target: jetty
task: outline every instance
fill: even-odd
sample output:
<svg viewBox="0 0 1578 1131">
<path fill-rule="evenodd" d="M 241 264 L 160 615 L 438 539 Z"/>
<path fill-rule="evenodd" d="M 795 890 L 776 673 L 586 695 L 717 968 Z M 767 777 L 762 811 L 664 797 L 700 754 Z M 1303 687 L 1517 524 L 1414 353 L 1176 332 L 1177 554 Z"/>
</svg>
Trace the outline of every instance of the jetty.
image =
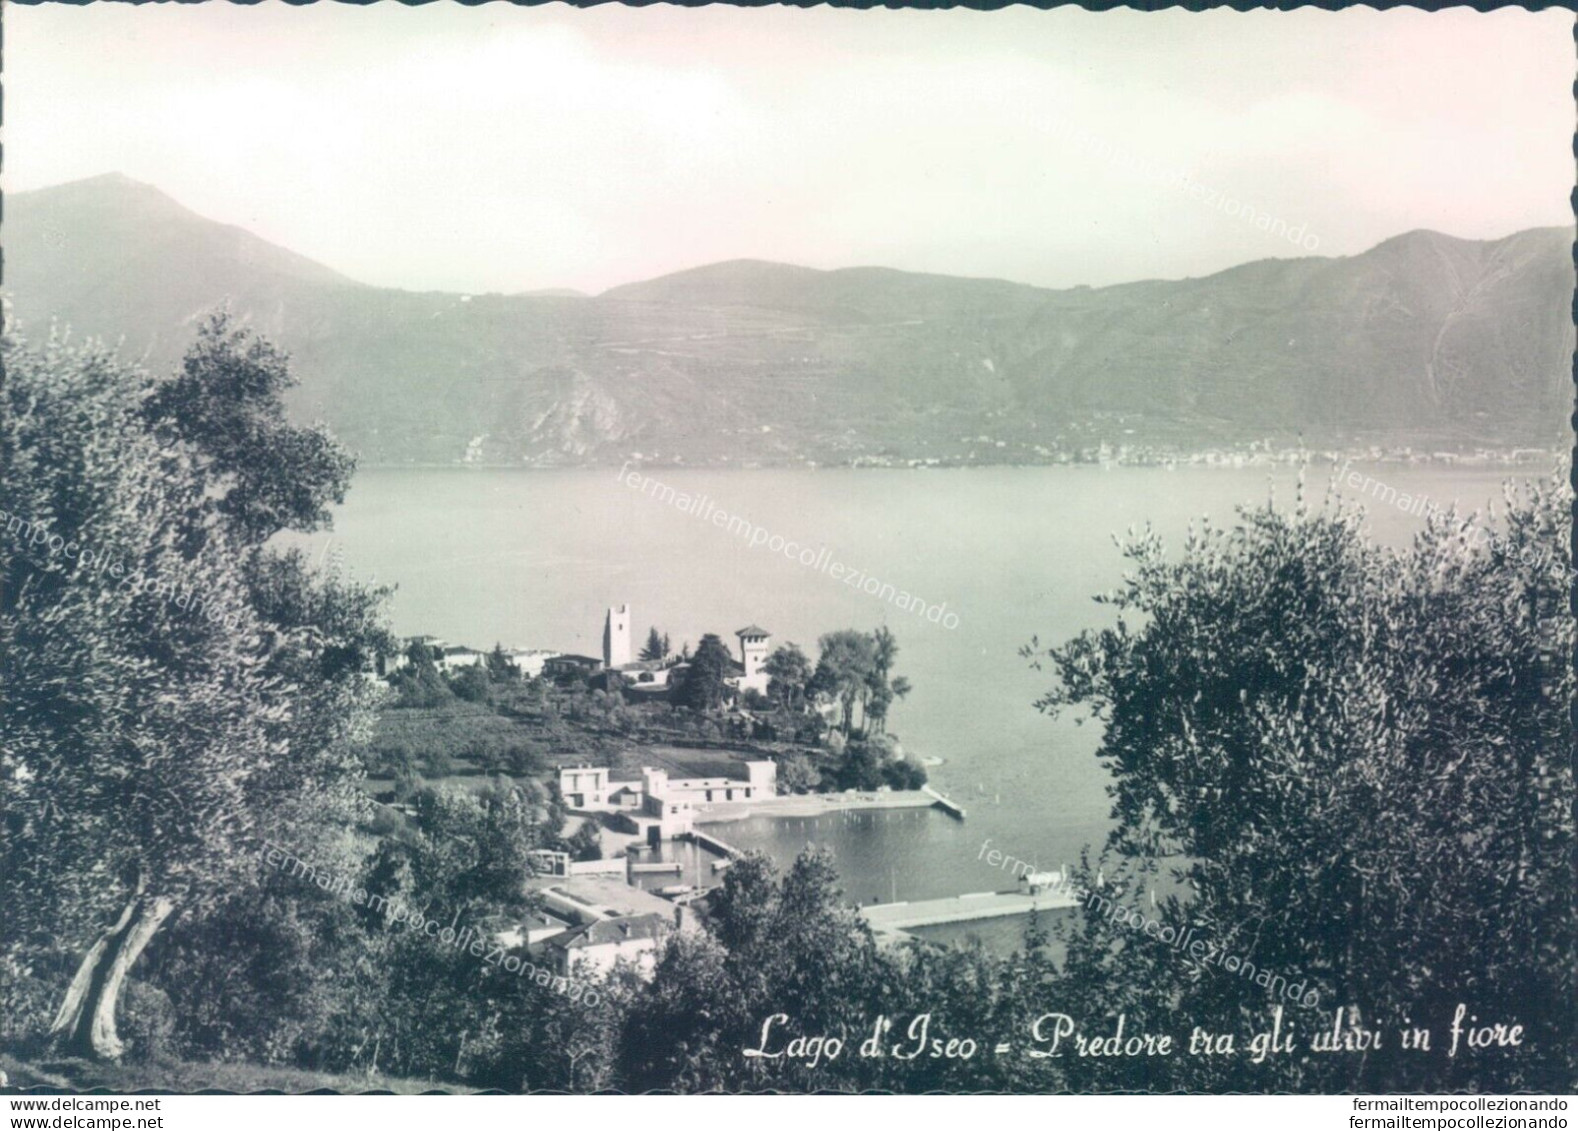
<svg viewBox="0 0 1578 1131">
<path fill-rule="evenodd" d="M 745 853 L 724 841 L 720 838 L 699 829 L 695 829 L 689 832 L 681 834 L 681 838 L 689 840 L 704 848 L 717 854 L 732 862 L 743 857 Z"/>
<path fill-rule="evenodd" d="M 964 808 L 941 794 L 929 785 L 923 785 L 920 791 L 933 799 L 933 806 L 962 821 L 966 818 L 966 812 Z"/>
<path fill-rule="evenodd" d="M 867 905 L 858 910 L 877 934 L 898 934 L 913 928 L 1028 914 L 1034 910 L 1044 911 L 1073 908 L 1083 901 L 1077 892 L 1063 890 L 1038 892 L 1014 891 L 972 893 L 946 898 Z"/>
</svg>

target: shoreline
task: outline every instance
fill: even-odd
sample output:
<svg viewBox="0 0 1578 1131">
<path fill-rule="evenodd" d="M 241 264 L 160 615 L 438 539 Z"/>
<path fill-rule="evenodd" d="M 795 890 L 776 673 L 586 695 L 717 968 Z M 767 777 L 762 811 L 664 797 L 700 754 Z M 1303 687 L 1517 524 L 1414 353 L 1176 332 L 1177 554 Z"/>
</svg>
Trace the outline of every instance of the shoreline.
<svg viewBox="0 0 1578 1131">
<path fill-rule="evenodd" d="M 975 460 L 927 463 L 917 456 L 916 461 L 818 463 L 813 461 L 739 464 L 726 462 L 677 463 L 625 461 L 633 470 L 696 471 L 933 471 L 998 469 L 1087 468 L 1100 471 L 1111 467 L 1174 469 L 1183 467 L 1234 470 L 1301 466 L 1305 459 L 1256 457 L 1232 449 L 1212 452 L 1191 452 L 1145 459 L 1002 461 Z M 1564 458 L 1568 453 L 1562 448 L 1545 449 L 1532 445 L 1451 454 L 1449 459 L 1422 452 L 1405 456 L 1392 451 L 1378 456 L 1370 449 L 1352 452 L 1325 450 L 1308 452 L 1307 462 L 1312 465 L 1355 463 L 1479 470 L 1524 467 L 1549 459 Z M 367 462 L 358 468 L 367 471 L 478 471 L 573 472 L 620 470 L 613 463 L 539 464 L 504 462 L 412 462 Z"/>
</svg>

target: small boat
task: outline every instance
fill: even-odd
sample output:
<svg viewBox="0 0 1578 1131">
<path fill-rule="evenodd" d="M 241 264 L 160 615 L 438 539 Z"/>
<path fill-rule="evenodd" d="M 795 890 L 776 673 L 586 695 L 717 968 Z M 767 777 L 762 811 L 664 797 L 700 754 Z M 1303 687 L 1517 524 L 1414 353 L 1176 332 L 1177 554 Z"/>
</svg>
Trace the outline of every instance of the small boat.
<svg viewBox="0 0 1578 1131">
<path fill-rule="evenodd" d="M 670 897 L 685 895 L 690 893 L 693 889 L 692 885 L 680 884 L 662 886 L 657 889 L 658 894 L 663 896 Z"/>
</svg>

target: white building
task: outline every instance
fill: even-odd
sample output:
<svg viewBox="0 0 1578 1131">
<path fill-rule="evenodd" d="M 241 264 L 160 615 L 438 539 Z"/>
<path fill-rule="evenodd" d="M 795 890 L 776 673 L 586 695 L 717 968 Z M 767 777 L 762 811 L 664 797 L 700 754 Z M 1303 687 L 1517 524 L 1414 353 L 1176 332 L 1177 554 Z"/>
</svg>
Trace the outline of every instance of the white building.
<svg viewBox="0 0 1578 1131">
<path fill-rule="evenodd" d="M 673 670 L 659 661 L 642 661 L 638 660 L 620 666 L 614 669 L 632 685 L 650 689 L 667 688 Z"/>
<path fill-rule="evenodd" d="M 547 661 L 561 654 L 553 650 L 516 648 L 506 652 L 506 659 L 525 678 L 535 678 L 541 675 Z"/>
<path fill-rule="evenodd" d="M 382 675 L 388 675 L 409 667 L 411 663 L 409 653 L 412 645 L 420 645 L 427 649 L 430 656 L 436 660 L 448 643 L 440 638 L 428 635 L 411 636 L 398 639 L 399 648 L 393 655 L 379 656 L 376 665 L 376 670 Z"/>
<path fill-rule="evenodd" d="M 588 812 L 624 813 L 655 823 L 666 838 L 691 830 L 697 806 L 762 799 L 776 795 L 776 763 L 770 760 L 732 761 L 724 773 L 705 776 L 672 778 L 666 770 L 649 766 L 641 768 L 639 781 L 613 779 L 610 768 L 583 766 L 561 768 L 559 782 L 561 795 L 570 809 Z"/>
<path fill-rule="evenodd" d="M 448 673 L 463 667 L 474 666 L 484 663 L 485 653 L 463 646 L 449 646 L 442 649 L 435 661 L 438 670 Z"/>
</svg>

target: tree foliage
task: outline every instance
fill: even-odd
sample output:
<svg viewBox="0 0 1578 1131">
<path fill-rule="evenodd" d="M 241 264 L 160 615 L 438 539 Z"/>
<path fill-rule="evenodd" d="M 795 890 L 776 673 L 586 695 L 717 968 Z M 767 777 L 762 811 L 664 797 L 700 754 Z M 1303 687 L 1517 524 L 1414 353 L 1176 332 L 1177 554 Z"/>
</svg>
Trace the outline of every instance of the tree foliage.
<svg viewBox="0 0 1578 1131">
<path fill-rule="evenodd" d="M 1175 561 L 1148 531 L 1125 547 L 1134 568 L 1122 589 L 1106 598 L 1118 621 L 1045 653 L 1060 683 L 1040 704 L 1051 712 L 1088 709 L 1105 728 L 1098 754 L 1113 770 L 1116 826 L 1108 848 L 1136 888 L 1167 861 L 1192 897 L 1163 901 L 1162 920 L 1309 983 L 1324 1004 L 1327 1026 L 1339 1006 L 1368 1027 L 1450 1023 L 1455 1006 L 1527 1026 L 1527 1048 L 1453 1059 L 1399 1051 L 1396 1041 L 1368 1057 L 1337 1057 L 1289 1069 L 1288 1085 L 1344 1091 L 1452 1087 L 1547 1091 L 1572 1085 L 1572 827 L 1569 493 L 1554 483 L 1508 492 L 1495 537 L 1476 539 L 1479 522 L 1454 515 L 1434 517 L 1406 551 L 1387 551 L 1363 538 L 1360 514 L 1340 506 L 1249 509 L 1234 528 L 1196 527 Z M 1087 983 L 1165 986 L 1182 1014 L 1242 1030 L 1272 1005 L 1265 990 L 1115 941 L 1111 929 L 1092 922 L 1076 970 Z"/>
<path fill-rule="evenodd" d="M 792 711 L 804 710 L 806 702 L 806 690 L 811 681 L 814 669 L 805 653 L 795 643 L 789 642 L 775 648 L 763 663 L 763 669 L 769 677 L 768 692 L 776 700 Z"/>
<path fill-rule="evenodd" d="M 660 633 L 654 625 L 649 630 L 647 639 L 639 654 L 639 660 L 650 662 L 661 662 L 667 659 L 671 649 L 668 635 Z"/>
<path fill-rule="evenodd" d="M 819 659 L 807 686 L 809 693 L 836 704 L 840 712 L 840 729 L 847 739 L 862 731 L 880 735 L 886 728 L 886 720 L 893 703 L 909 694 L 912 686 L 907 678 L 893 675 L 893 668 L 899 649 L 895 635 L 884 625 L 871 634 L 849 628 L 826 634 L 819 639 Z M 857 731 L 855 723 L 857 709 L 862 723 Z"/>
<path fill-rule="evenodd" d="M 725 680 L 730 671 L 732 659 L 727 648 L 716 634 L 709 633 L 703 636 L 677 693 L 677 702 L 698 711 L 714 711 L 721 706 L 726 690 Z"/>
<path fill-rule="evenodd" d="M 322 450 L 322 433 L 302 434 L 281 423 L 275 354 L 218 323 L 208 324 L 179 378 L 163 384 L 99 351 L 52 339 L 39 349 L 6 337 L 0 476 L 8 509 L 0 579 L 0 787 L 7 824 L 0 878 L 8 913 L 4 944 L 7 965 L 57 979 L 75 962 L 54 1026 L 73 1048 L 116 1056 L 115 1005 L 127 970 L 172 913 L 200 915 L 254 875 L 253 854 L 261 836 L 306 839 L 324 811 L 358 804 L 346 781 L 360 766 L 348 747 L 363 735 L 371 693 L 358 668 L 387 640 L 376 620 L 379 597 L 348 585 L 311 580 L 299 556 L 275 553 L 261 544 L 287 522 L 316 525 L 342 491 L 347 462 Z"/>
<path fill-rule="evenodd" d="M 314 531 L 330 524 L 329 504 L 343 502 L 355 463 L 322 426 L 302 428 L 287 421 L 283 394 L 297 383 L 284 353 L 233 320 L 225 311 L 205 318 L 177 376 L 158 384 L 144 403 L 142 416 L 161 441 L 183 445 L 198 455 L 190 470 L 204 487 L 218 493 L 216 507 L 231 535 L 245 545 L 259 545 L 280 530 Z"/>
</svg>

